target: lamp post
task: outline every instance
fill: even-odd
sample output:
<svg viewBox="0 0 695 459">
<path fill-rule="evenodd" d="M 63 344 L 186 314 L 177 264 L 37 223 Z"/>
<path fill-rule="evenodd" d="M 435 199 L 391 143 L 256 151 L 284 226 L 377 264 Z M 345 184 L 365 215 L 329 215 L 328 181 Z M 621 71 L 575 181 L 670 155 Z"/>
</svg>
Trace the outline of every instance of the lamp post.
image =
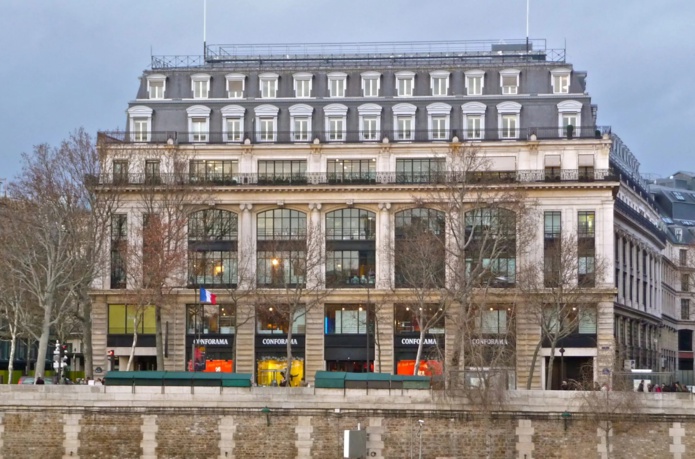
<svg viewBox="0 0 695 459">
<path fill-rule="evenodd" d="M 561 347 L 559 350 L 561 357 L 561 381 L 563 381 L 565 380 L 564 361 L 564 355 L 565 351 L 564 347 Z"/>
</svg>

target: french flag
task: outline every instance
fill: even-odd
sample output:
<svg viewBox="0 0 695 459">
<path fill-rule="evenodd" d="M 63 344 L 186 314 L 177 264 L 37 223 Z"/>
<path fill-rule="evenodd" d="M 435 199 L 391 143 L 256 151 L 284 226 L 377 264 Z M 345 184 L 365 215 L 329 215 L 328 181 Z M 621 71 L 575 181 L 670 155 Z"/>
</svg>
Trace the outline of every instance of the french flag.
<svg viewBox="0 0 695 459">
<path fill-rule="evenodd" d="M 213 294 L 209 291 L 201 287 L 200 292 L 200 302 L 203 303 L 207 303 L 216 304 L 216 301 L 217 295 Z"/>
</svg>

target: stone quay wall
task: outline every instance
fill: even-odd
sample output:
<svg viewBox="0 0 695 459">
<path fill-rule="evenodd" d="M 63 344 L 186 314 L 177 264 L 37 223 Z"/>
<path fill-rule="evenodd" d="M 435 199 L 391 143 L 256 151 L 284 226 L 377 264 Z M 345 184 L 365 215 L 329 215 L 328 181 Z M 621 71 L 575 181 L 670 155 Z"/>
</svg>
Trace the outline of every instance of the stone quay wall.
<svg viewBox="0 0 695 459">
<path fill-rule="evenodd" d="M 26 458 L 169 458 L 272 459 L 311 458 L 322 459 L 343 458 L 343 431 L 360 428 L 367 431 L 368 458 L 387 459 L 421 458 L 425 459 L 510 458 L 528 459 L 567 458 L 668 458 L 683 459 L 695 457 L 695 401 L 692 394 L 650 394 L 626 393 L 621 397 L 635 397 L 623 413 L 610 409 L 611 402 L 619 393 L 511 391 L 503 402 L 481 405 L 435 391 L 330 389 L 302 388 L 121 387 L 107 386 L 14 386 L 0 386 L 0 457 L 9 459 Z M 606 395 L 605 411 L 598 405 L 586 402 Z"/>
</svg>

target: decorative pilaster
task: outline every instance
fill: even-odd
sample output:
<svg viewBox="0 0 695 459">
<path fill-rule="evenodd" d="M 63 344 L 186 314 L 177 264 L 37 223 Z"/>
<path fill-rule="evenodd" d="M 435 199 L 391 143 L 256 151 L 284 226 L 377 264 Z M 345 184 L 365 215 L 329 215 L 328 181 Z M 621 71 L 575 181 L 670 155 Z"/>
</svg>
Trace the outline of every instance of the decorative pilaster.
<svg viewBox="0 0 695 459">
<path fill-rule="evenodd" d="M 63 414 L 63 427 L 64 439 L 63 443 L 64 449 L 64 457 L 79 458 L 78 452 L 80 447 L 80 441 L 79 437 L 81 430 L 80 420 L 82 419 L 82 414 Z"/>
<path fill-rule="evenodd" d="M 394 357 L 394 305 L 390 303 L 377 304 L 377 310 L 375 311 L 377 324 L 376 333 L 375 352 L 375 371 L 383 373 L 394 373 L 395 366 Z"/>
<path fill-rule="evenodd" d="M 376 262 L 377 271 L 375 289 L 389 289 L 392 283 L 393 249 L 394 236 L 391 229 L 391 216 L 390 214 L 391 204 L 382 202 L 378 204 L 379 211 L 377 218 L 377 239 L 376 243 L 377 247 Z"/>
<path fill-rule="evenodd" d="M 158 428 L 156 415 L 143 415 L 141 429 L 142 437 L 141 444 L 142 454 L 141 459 L 157 459 L 157 436 Z"/>
<path fill-rule="evenodd" d="M 324 284 L 325 260 L 325 237 L 322 228 L 321 211 L 322 203 L 309 203 L 310 215 L 310 219 L 307 237 L 307 280 L 307 288 L 311 289 Z"/>
<path fill-rule="evenodd" d="M 219 454 L 218 459 L 227 459 L 234 458 L 235 441 L 234 436 L 237 429 L 237 425 L 234 420 L 234 416 L 220 416 L 218 427 L 219 437 L 218 445 L 219 447 Z"/>
<path fill-rule="evenodd" d="M 238 239 L 239 265 L 238 269 L 239 277 L 238 281 L 240 289 L 251 289 L 255 285 L 256 277 L 256 258 L 255 241 L 253 227 L 253 216 L 251 211 L 254 205 L 248 203 L 243 203 L 239 205 L 241 212 L 239 222 L 239 235 Z"/>
<path fill-rule="evenodd" d="M 295 427 L 295 431 L 297 438 L 295 445 L 297 449 L 297 458 L 310 458 L 311 454 L 313 426 L 311 424 L 312 416 L 299 416 L 297 419 L 297 424 Z"/>
</svg>

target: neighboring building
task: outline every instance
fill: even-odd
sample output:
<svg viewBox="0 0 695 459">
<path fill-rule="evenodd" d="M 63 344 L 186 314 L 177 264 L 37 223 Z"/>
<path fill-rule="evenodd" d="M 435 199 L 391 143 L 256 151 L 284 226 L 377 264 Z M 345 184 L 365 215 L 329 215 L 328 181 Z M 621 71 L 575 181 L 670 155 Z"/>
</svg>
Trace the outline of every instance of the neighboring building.
<svg viewBox="0 0 695 459">
<path fill-rule="evenodd" d="M 695 311 L 692 311 L 695 289 L 693 276 L 695 272 L 695 192 L 691 191 L 693 173 L 677 172 L 668 179 L 658 179 L 649 185 L 649 189 L 661 214 L 661 219 L 668 235 L 668 245 L 664 255 L 664 262 L 668 264 L 669 274 L 668 290 L 664 296 L 664 306 L 668 305 L 670 313 L 664 315 L 669 317 L 677 330 L 678 360 L 679 379 L 690 384 L 695 383 L 694 371 L 693 334 L 695 327 Z"/>
<path fill-rule="evenodd" d="M 232 309 L 224 293 L 238 284 L 240 260 L 253 260 L 256 286 L 272 288 L 274 276 L 293 276 L 291 242 L 305 239 L 307 224 L 320 224 L 325 236 L 323 274 L 331 289 L 320 308 L 313 308 L 293 324 L 293 354 L 302 359 L 306 381 L 319 369 L 364 370 L 366 361 L 389 373 L 414 360 L 420 331 L 410 312 L 407 288 L 402 290 L 390 245 L 412 220 L 424 221 L 433 233 L 449 216 L 418 202 L 437 190 L 459 151 L 475 150 L 486 162 L 481 189 L 521 192 L 536 208 L 537 237 L 527 252 L 541 264 L 550 242 L 564 234 L 575 234 L 581 247 L 578 276 L 593 276 L 596 259 L 615 261 L 615 270 L 609 269 L 586 293 L 586 302 L 595 306 L 594 320 L 584 321 L 557 348 L 554 381 L 611 374 L 617 358 L 641 368 L 675 369 L 675 340 L 661 330 L 676 330 L 675 317 L 664 317 L 661 255 L 667 244 L 657 210 L 639 177 L 636 159 L 608 129 L 596 126 L 596 110 L 586 89 L 586 74 L 565 62 L 565 50 L 546 49 L 544 41 L 506 44 L 476 42 L 207 47 L 205 57 L 153 57 L 151 69 L 143 73 L 135 100 L 129 103 L 126 131 L 99 134 L 109 158 L 100 181 L 102 191 L 123 193 L 122 212 L 113 219 L 111 270 L 94 285 L 94 366 L 108 369 L 107 351 L 114 351 L 114 367 L 123 369 L 132 345 L 132 313 L 126 305 L 127 279 L 120 246 L 135 236 L 144 210 L 133 201 L 141 188 L 175 176 L 184 189 L 201 190 L 189 217 L 190 282 L 176 291 L 177 307 L 165 309 L 166 370 L 185 370 L 195 357 L 195 344 L 206 344 L 207 359 L 233 362 L 237 371 L 254 373 L 261 384 L 285 354 L 286 328 L 266 311 L 257 310 L 252 321 L 235 322 L 243 313 Z M 523 387 L 540 332 L 519 305 L 513 313 L 517 253 L 513 251 L 490 271 L 498 282 L 480 312 L 484 335 L 471 346 L 510 346 L 497 330 L 515 322 L 511 386 Z M 136 347 L 137 369 L 154 368 L 153 316 L 145 313 Z M 427 333 L 428 351 L 441 350 L 444 355 L 428 354 L 428 359 L 449 362 L 453 322 L 448 318 Z M 205 305 L 201 324 L 196 297 L 198 285 L 218 293 L 220 306 Z M 546 375 L 549 347 L 543 347 L 533 386 L 539 388 Z M 371 336 L 367 303 L 379 304 L 375 336 Z M 173 168 L 172 154 L 185 160 L 185 171 Z M 470 210 L 484 208 L 484 201 L 470 202 Z M 211 243 L 206 228 L 218 228 Z"/>
</svg>

